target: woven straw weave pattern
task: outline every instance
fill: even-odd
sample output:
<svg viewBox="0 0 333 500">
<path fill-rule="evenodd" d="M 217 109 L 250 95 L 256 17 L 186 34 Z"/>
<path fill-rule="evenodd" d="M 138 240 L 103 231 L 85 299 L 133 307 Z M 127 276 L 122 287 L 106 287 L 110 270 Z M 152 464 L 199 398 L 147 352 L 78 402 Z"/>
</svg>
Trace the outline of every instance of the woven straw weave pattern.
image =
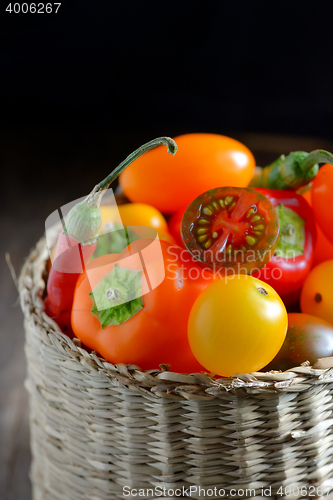
<svg viewBox="0 0 333 500">
<path fill-rule="evenodd" d="M 135 366 L 112 365 L 59 332 L 57 325 L 43 313 L 42 293 L 45 287 L 43 275 L 48 255 L 45 239 L 41 239 L 26 261 L 20 276 L 20 297 L 25 319 L 27 374 L 26 386 L 29 392 L 32 459 L 33 500 L 108 500 L 124 498 L 122 488 L 188 488 L 196 485 L 205 489 L 224 488 L 227 493 L 232 489 L 256 490 L 252 497 L 262 498 L 261 489 L 271 487 L 271 499 L 300 498 L 296 487 L 313 485 L 309 498 L 314 498 L 317 486 L 328 489 L 333 486 L 333 397 L 333 369 L 317 370 L 305 365 L 283 373 L 265 373 L 245 374 L 218 380 L 204 374 L 185 375 L 169 372 L 167 367 L 145 373 Z M 288 485 L 294 488 L 295 496 L 276 494 Z M 201 492 L 191 498 L 204 498 Z M 144 498 L 155 498 L 149 493 Z"/>
</svg>

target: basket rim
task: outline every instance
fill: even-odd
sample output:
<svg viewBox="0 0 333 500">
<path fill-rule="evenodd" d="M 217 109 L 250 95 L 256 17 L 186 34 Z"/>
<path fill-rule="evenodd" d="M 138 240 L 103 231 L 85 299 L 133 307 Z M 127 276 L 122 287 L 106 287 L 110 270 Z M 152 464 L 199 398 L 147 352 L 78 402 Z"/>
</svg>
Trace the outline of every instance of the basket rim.
<svg viewBox="0 0 333 500">
<path fill-rule="evenodd" d="M 58 326 L 44 311 L 44 303 L 42 297 L 46 284 L 44 277 L 46 264 L 49 258 L 49 253 L 44 234 L 31 251 L 23 264 L 19 277 L 18 284 L 21 306 L 26 324 L 38 331 L 41 342 L 47 338 L 49 343 L 65 355 L 81 364 L 83 369 L 102 374 L 110 380 L 114 380 L 131 389 L 157 398 L 164 397 L 175 399 L 213 399 L 227 393 L 240 394 L 268 394 L 275 395 L 285 392 L 298 392 L 303 391 L 314 385 L 329 383 L 333 383 L 333 358 L 325 358 L 317 361 L 312 367 L 308 362 L 285 371 L 256 372 L 236 374 L 228 378 L 215 378 L 214 374 L 202 373 L 185 374 L 170 371 L 170 365 L 162 364 L 159 369 L 143 370 L 137 365 L 127 365 L 123 363 L 113 364 L 107 361 L 94 351 L 88 352 L 81 344 L 80 339 L 71 339 L 60 331 Z M 59 227 L 54 226 L 54 238 L 58 235 Z"/>
</svg>

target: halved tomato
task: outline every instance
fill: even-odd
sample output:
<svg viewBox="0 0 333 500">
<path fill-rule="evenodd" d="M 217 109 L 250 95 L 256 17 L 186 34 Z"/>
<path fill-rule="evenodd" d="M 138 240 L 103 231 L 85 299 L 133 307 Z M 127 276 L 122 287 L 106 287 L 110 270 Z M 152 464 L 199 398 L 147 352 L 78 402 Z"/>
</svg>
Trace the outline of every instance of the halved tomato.
<svg viewBox="0 0 333 500">
<path fill-rule="evenodd" d="M 181 234 L 185 246 L 200 263 L 225 274 L 251 274 L 260 270 L 269 260 L 273 254 L 278 241 L 279 231 L 279 220 L 277 212 L 271 202 L 264 196 L 252 188 L 221 187 L 207 191 L 196 198 L 185 211 L 181 225 Z"/>
</svg>

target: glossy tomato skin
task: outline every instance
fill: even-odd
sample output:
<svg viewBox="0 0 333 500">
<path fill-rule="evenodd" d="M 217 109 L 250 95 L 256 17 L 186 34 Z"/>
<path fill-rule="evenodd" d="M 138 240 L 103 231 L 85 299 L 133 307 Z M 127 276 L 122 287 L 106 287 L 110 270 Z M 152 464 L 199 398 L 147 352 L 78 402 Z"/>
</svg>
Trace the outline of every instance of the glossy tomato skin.
<svg viewBox="0 0 333 500">
<path fill-rule="evenodd" d="M 300 365 L 308 360 L 312 366 L 318 358 L 333 356 L 333 326 L 328 322 L 322 319 L 308 314 L 298 313 L 288 313 L 288 328 L 286 337 L 282 347 L 271 363 L 265 367 L 264 371 L 276 370 L 280 370 L 284 371 Z"/>
<path fill-rule="evenodd" d="M 231 376 L 237 373 L 248 373 L 260 370 L 273 359 L 283 344 L 287 329 L 287 314 L 284 304 L 278 295 L 270 286 L 251 276 L 245 275 L 234 275 L 217 281 L 209 285 L 201 294 L 195 302 L 191 311 L 188 324 L 188 332 L 191 349 L 198 360 L 206 369 L 221 376 Z"/>
<path fill-rule="evenodd" d="M 269 262 L 254 276 L 271 285 L 281 297 L 283 297 L 296 291 L 300 290 L 312 266 L 317 235 L 314 215 L 310 206 L 303 196 L 291 191 L 272 190 L 263 188 L 255 188 L 261 193 L 270 200 L 276 208 L 280 203 L 292 210 L 305 220 L 305 234 L 304 253 L 295 257 L 286 259 L 279 256 L 273 256 Z"/>
<path fill-rule="evenodd" d="M 308 314 L 324 319 L 333 325 L 333 260 L 328 260 L 319 264 L 312 269 L 304 282 L 301 293 L 300 304 L 302 312 Z"/>
<path fill-rule="evenodd" d="M 319 170 L 312 183 L 311 192 L 312 204 L 316 220 L 324 234 L 331 243 L 333 243 L 333 212 L 329 207 L 331 206 L 333 197 L 333 166 L 329 164 L 324 164 Z"/>
<path fill-rule="evenodd" d="M 120 175 L 119 182 L 126 196 L 133 202 L 141 202 L 150 204 L 166 214 L 172 214 L 189 205 L 200 193 L 218 186 L 247 186 L 253 175 L 255 164 L 255 160 L 252 153 L 245 145 L 234 139 L 223 135 L 204 133 L 183 134 L 174 138 L 178 146 L 177 153 L 173 156 L 166 154 L 164 148 L 157 148 L 147 153 L 136 160 Z"/>
<path fill-rule="evenodd" d="M 75 292 L 72 316 L 72 325 L 76 336 L 89 348 L 95 350 L 111 363 L 136 364 L 144 370 L 158 368 L 161 363 L 171 364 L 171 371 L 190 373 L 204 370 L 190 350 L 187 335 L 187 322 L 192 305 L 198 296 L 214 279 L 210 274 L 206 273 L 193 262 L 187 251 L 162 240 L 161 243 L 165 269 L 165 277 L 162 283 L 151 291 L 143 295 L 144 307 L 132 317 L 120 325 L 110 325 L 103 329 L 98 319 L 91 314 L 92 303 L 89 294 L 99 281 L 114 268 L 115 261 L 121 266 L 124 258 L 124 267 L 138 270 L 138 259 L 130 260 L 131 255 L 137 256 L 137 252 L 145 247 L 145 241 L 138 240 L 125 249 L 119 256 L 106 255 L 96 259 L 90 265 L 89 281 L 86 273 L 80 276 Z M 149 274 L 150 279 L 155 277 Z"/>
</svg>

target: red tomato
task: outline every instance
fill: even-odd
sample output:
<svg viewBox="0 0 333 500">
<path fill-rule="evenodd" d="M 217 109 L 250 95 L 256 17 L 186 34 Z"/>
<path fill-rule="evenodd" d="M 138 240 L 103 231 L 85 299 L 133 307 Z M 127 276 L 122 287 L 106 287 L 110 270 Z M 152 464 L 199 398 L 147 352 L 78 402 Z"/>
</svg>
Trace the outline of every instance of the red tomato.
<svg viewBox="0 0 333 500">
<path fill-rule="evenodd" d="M 179 372 L 199 372 L 204 369 L 194 357 L 190 349 L 187 334 L 187 324 L 190 311 L 195 300 L 214 278 L 193 262 L 187 251 L 164 241 L 160 241 L 165 266 L 165 278 L 158 286 L 142 296 L 143 307 L 132 316 L 120 324 L 110 324 L 103 328 L 99 319 L 91 313 L 92 301 L 89 295 L 105 276 L 110 276 L 117 262 L 123 269 L 135 271 L 141 267 L 146 252 L 150 252 L 146 240 L 139 240 L 132 243 L 116 258 L 112 255 L 105 255 L 94 260 L 87 268 L 87 272 L 80 276 L 75 292 L 72 316 L 72 326 L 76 336 L 89 348 L 95 350 L 111 363 L 120 363 L 135 364 L 146 370 L 156 368 L 162 363 L 171 364 L 171 370 Z M 147 286 L 145 279 L 147 271 L 150 283 L 158 279 L 159 263 L 150 255 L 150 265 L 141 276 L 142 287 Z"/>
<path fill-rule="evenodd" d="M 278 240 L 279 230 L 279 221 L 277 212 L 270 201 L 252 188 L 223 187 L 210 190 L 197 197 L 186 210 L 183 217 L 181 227 L 182 238 L 186 247 L 195 257 L 198 261 L 214 270 L 219 270 L 225 273 L 250 274 L 253 269 L 259 269 L 267 263 L 273 254 Z"/>
<path fill-rule="evenodd" d="M 332 244 L 333 242 L 333 211 L 329 208 L 332 202 L 333 196 L 333 166 L 329 164 L 324 164 L 319 170 L 313 181 L 311 190 L 312 204 L 316 220 L 324 234 Z"/>
<path fill-rule="evenodd" d="M 184 247 L 184 244 L 181 237 L 181 223 L 183 215 L 185 211 L 185 209 L 183 209 L 179 211 L 172 215 L 168 222 L 168 228 L 171 235 L 172 235 L 176 242 L 180 247 Z"/>
<path fill-rule="evenodd" d="M 247 186 L 253 175 L 255 164 L 255 160 L 250 150 L 244 145 L 235 139 L 221 135 L 205 133 L 184 134 L 174 138 L 178 146 L 177 152 L 174 157 L 165 153 L 165 148 L 157 148 L 148 152 L 136 160 L 122 172 L 119 178 L 119 182 L 126 196 L 133 202 L 147 203 L 157 208 L 163 213 L 174 213 L 182 209 L 201 193 L 217 186 Z"/>
<path fill-rule="evenodd" d="M 313 267 L 317 265 L 322 262 L 333 259 L 333 245 L 326 237 L 318 224 L 316 224 L 317 232 L 317 238 L 314 253 L 313 263 Z"/>
<path fill-rule="evenodd" d="M 317 238 L 314 251 L 313 262 L 313 267 L 322 262 L 333 259 L 333 245 L 327 238 L 321 229 L 318 223 L 316 221 Z M 311 190 L 311 186 L 309 189 L 302 193 L 302 195 L 308 202 L 312 207 Z"/>
</svg>

